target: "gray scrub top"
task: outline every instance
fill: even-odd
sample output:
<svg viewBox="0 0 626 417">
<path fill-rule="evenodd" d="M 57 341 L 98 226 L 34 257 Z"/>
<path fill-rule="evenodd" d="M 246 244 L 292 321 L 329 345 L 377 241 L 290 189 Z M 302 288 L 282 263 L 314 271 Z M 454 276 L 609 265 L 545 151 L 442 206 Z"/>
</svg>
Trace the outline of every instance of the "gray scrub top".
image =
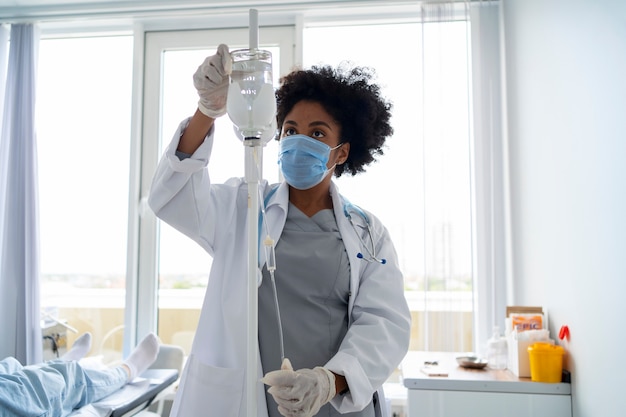
<svg viewBox="0 0 626 417">
<path fill-rule="evenodd" d="M 350 268 L 347 254 L 332 209 L 321 210 L 310 218 L 290 203 L 285 226 L 276 246 L 276 264 L 275 279 L 283 330 L 285 357 L 290 359 L 294 369 L 321 367 L 336 353 L 348 329 L 348 311 Z M 263 373 L 279 369 L 281 364 L 279 338 L 273 288 L 268 271 L 264 266 L 262 283 L 259 289 L 259 342 Z M 324 405 L 315 416 L 374 417 L 374 408 L 371 402 L 362 412 L 340 414 L 329 404 Z M 266 392 L 269 417 L 282 417 L 272 396 Z"/>
</svg>

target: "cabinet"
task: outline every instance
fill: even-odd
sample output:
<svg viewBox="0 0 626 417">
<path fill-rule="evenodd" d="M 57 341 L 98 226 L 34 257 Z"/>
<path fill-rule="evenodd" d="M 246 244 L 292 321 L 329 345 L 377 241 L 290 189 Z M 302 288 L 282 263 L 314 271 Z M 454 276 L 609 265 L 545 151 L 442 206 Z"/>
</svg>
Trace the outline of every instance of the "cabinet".
<svg viewBox="0 0 626 417">
<path fill-rule="evenodd" d="M 408 417 L 469 417 L 473 416 L 488 417 L 572 417 L 571 394 L 571 387 L 569 383 L 543 383 L 533 382 L 528 378 L 519 378 L 508 370 L 468 369 L 458 366 L 456 359 L 457 354 L 446 352 L 412 352 L 408 353 L 402 364 L 403 383 L 407 390 L 407 403 Z M 439 369 L 448 376 L 428 376 L 421 371 L 426 362 L 437 362 Z"/>
</svg>

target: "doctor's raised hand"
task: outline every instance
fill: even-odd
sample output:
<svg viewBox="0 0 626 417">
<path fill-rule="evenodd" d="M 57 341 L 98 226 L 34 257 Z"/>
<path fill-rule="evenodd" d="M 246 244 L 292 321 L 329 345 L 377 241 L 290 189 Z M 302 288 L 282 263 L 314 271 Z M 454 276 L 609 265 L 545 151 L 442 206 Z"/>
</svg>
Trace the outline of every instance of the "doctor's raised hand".
<svg viewBox="0 0 626 417">
<path fill-rule="evenodd" d="M 203 142 L 213 125 L 215 119 L 224 115 L 226 111 L 229 82 L 229 76 L 232 71 L 232 59 L 227 45 L 220 43 L 215 54 L 207 57 L 193 75 L 193 83 L 199 97 L 197 110 L 182 133 L 177 149 L 182 155 L 191 156 Z"/>
<path fill-rule="evenodd" d="M 208 57 L 205 60 L 198 68 L 193 77 L 194 85 L 198 92 L 199 97 L 198 108 L 205 115 L 214 119 L 225 114 L 229 81 L 229 76 L 232 71 L 232 59 L 227 45 L 221 44 L 218 48 L 216 54 Z"/>
</svg>

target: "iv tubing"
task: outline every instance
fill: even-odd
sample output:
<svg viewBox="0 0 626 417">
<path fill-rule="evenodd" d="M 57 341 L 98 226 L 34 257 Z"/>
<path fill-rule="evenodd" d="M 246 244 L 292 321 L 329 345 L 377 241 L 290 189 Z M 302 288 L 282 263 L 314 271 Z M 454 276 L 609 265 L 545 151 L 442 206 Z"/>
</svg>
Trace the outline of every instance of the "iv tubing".
<svg viewBox="0 0 626 417">
<path fill-rule="evenodd" d="M 281 365 L 285 357 L 284 348 L 284 340 L 282 328 L 282 321 L 281 321 L 279 305 L 275 279 L 274 271 L 273 269 L 270 273 L 274 298 L 277 320 L 279 335 L 280 357 Z"/>
<path fill-rule="evenodd" d="M 280 358 L 280 362 L 282 363 L 285 357 L 284 350 L 284 341 L 281 318 L 276 285 L 275 278 L 276 263 L 275 250 L 275 242 L 270 235 L 266 217 L 265 204 L 261 196 L 261 191 L 259 188 L 259 193 L 260 207 L 262 219 L 262 223 L 265 228 L 266 233 L 266 237 L 263 242 L 266 258 L 266 267 L 270 275 L 272 286 L 279 336 Z"/>
</svg>

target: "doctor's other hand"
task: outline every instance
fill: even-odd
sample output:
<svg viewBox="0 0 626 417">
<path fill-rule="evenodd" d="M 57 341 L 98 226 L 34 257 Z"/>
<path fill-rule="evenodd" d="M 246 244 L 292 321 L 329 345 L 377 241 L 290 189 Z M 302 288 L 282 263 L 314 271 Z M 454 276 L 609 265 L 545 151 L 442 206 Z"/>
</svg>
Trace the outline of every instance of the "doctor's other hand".
<svg viewBox="0 0 626 417">
<path fill-rule="evenodd" d="M 207 57 L 204 61 L 198 68 L 193 77 L 194 86 L 197 90 L 199 97 L 198 108 L 205 115 L 214 119 L 225 114 L 226 110 L 227 97 L 229 82 L 229 76 L 232 71 L 232 60 L 228 46 L 224 44 L 220 44 L 215 55 Z"/>
<path fill-rule="evenodd" d="M 289 359 L 285 358 L 281 366 L 281 370 L 268 372 L 261 381 L 269 386 L 268 392 L 272 395 L 278 406 L 278 410 L 284 417 L 310 417 L 316 414 L 322 406 L 331 400 L 336 395 L 335 378 L 333 373 L 322 367 L 316 367 L 312 369 L 305 368 L 294 371 Z"/>
</svg>

